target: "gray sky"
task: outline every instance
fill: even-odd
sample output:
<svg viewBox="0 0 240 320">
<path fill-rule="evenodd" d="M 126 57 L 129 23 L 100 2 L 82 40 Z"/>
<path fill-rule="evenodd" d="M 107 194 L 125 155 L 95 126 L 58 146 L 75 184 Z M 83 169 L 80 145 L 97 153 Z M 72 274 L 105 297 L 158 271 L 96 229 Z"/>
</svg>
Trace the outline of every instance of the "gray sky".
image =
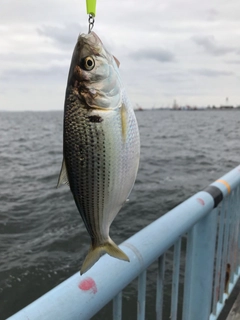
<svg viewBox="0 0 240 320">
<path fill-rule="evenodd" d="M 133 105 L 139 104 L 145 108 L 171 106 L 175 98 L 180 105 L 219 105 L 224 103 L 227 96 L 230 104 L 240 104 L 240 24 L 239 20 L 240 0 L 149 0 L 145 1 L 129 0 L 97 0 L 97 12 L 94 30 L 109 50 L 121 62 L 120 69 L 124 84 Z M 66 81 L 72 52 L 79 33 L 88 33 L 88 17 L 86 13 L 85 0 L 44 0 L 38 1 L 20 0 L 2 0 L 0 14 L 0 110 L 52 110 L 63 109 Z"/>
</svg>

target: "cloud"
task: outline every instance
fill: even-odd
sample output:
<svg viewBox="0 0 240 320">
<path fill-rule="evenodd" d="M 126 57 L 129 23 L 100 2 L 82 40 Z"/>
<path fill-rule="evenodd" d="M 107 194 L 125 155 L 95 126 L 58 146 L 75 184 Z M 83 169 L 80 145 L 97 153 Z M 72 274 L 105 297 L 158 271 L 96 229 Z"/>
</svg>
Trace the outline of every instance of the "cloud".
<svg viewBox="0 0 240 320">
<path fill-rule="evenodd" d="M 66 23 L 59 25 L 52 25 L 46 24 L 41 26 L 36 29 L 38 35 L 43 38 L 48 39 L 52 42 L 52 44 L 62 50 L 72 52 L 75 46 L 78 36 L 83 33 L 87 33 L 86 26 L 81 25 L 77 23 Z M 116 46 L 113 41 L 102 34 L 101 39 L 107 49 L 111 52 Z"/>
<path fill-rule="evenodd" d="M 217 20 L 217 19 L 219 16 L 219 11 L 215 10 L 217 9 L 212 8 L 206 11 L 206 19 L 210 21 L 212 21 Z"/>
<path fill-rule="evenodd" d="M 179 85 L 187 82 L 191 82 L 192 80 L 191 76 L 188 72 L 182 71 L 177 71 L 173 69 L 171 70 L 167 70 L 169 71 L 163 70 L 165 71 L 155 72 L 154 80 L 155 79 L 163 84 L 168 83 L 167 85 L 170 85 L 175 83 Z"/>
<path fill-rule="evenodd" d="M 149 59 L 158 61 L 159 62 L 171 62 L 175 61 L 175 56 L 170 51 L 163 49 L 140 49 L 139 50 L 134 52 L 128 55 L 133 59 L 140 60 L 149 60 Z"/>
<path fill-rule="evenodd" d="M 235 74 L 232 72 L 227 71 L 223 71 L 208 69 L 206 69 L 202 68 L 204 69 L 199 69 L 191 70 L 192 73 L 197 74 L 202 76 L 211 77 L 227 76 L 231 76 Z"/>
<path fill-rule="evenodd" d="M 235 52 L 236 50 L 236 48 L 228 46 L 224 46 L 217 44 L 214 36 L 196 36 L 192 37 L 192 39 L 196 44 L 202 47 L 205 51 L 206 52 L 215 56 L 217 56 L 224 55 L 228 53 Z"/>
<path fill-rule="evenodd" d="M 60 47 L 64 49 L 70 49 L 72 50 L 74 45 L 75 45 L 77 38 L 83 28 L 80 24 L 74 23 L 70 24 L 67 24 L 60 26 L 43 25 L 43 26 L 37 28 L 37 33 L 41 36 L 50 39 L 56 44 Z"/>
<path fill-rule="evenodd" d="M 125 0 L 119 1 L 103 0 L 98 2 L 94 30 L 107 48 L 121 62 L 120 69 L 121 77 L 132 102 L 139 101 L 145 108 L 154 104 L 168 104 L 171 99 L 180 94 L 179 103 L 210 104 L 221 104 L 221 95 L 226 92 L 234 103 L 239 103 L 239 83 L 240 65 L 238 61 L 240 56 L 239 18 L 240 2 L 236 0 L 227 3 L 220 1 L 217 5 L 208 1 L 171 0 L 163 2 L 152 0 L 140 2 L 133 0 Z M 26 109 L 31 107 L 30 101 L 34 101 L 34 105 L 36 109 L 47 108 L 50 99 L 51 108 L 59 108 L 64 95 L 68 71 L 73 49 L 79 34 L 88 32 L 88 17 L 85 3 L 74 0 L 59 0 L 57 4 L 54 0 L 31 1 L 27 0 L 2 1 L 0 12 L 0 90 L 5 92 L 0 108 Z M 165 94 L 170 93 L 169 99 Z"/>
<path fill-rule="evenodd" d="M 20 67 L 25 69 L 31 67 L 32 65 L 36 65 L 40 67 L 44 67 L 48 66 L 52 64 L 57 64 L 66 63 L 66 59 L 67 61 L 71 55 L 65 52 L 31 52 L 27 53 L 15 52 L 11 52 L 7 53 L 0 53 L 0 61 L 6 63 L 11 64 L 12 69 L 16 66 L 20 68 Z M 4 66 L 3 64 L 3 68 L 4 70 Z"/>
<path fill-rule="evenodd" d="M 240 64 L 240 60 L 229 60 L 224 62 L 227 64 Z"/>
<path fill-rule="evenodd" d="M 0 82 L 12 82 L 13 80 L 18 81 L 24 80 L 24 82 L 29 81 L 43 81 L 43 77 L 45 82 L 47 78 L 47 80 L 51 81 L 55 78 L 55 81 L 61 80 L 66 80 L 68 69 L 69 64 L 65 63 L 67 64 L 54 64 L 50 66 L 46 67 L 41 67 L 37 66 L 25 69 L 21 68 L 22 69 L 9 69 L 2 72 L 0 76 Z M 21 86 L 21 82 L 19 84 L 19 86 Z"/>
</svg>

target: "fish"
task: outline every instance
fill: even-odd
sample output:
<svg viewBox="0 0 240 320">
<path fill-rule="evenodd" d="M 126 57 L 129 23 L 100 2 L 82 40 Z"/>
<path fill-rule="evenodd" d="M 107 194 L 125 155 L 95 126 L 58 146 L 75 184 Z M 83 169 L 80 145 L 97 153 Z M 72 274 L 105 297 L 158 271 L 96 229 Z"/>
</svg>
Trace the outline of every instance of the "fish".
<svg viewBox="0 0 240 320">
<path fill-rule="evenodd" d="M 100 39 L 93 31 L 88 34 L 80 34 L 74 49 L 70 66 L 66 89 L 64 109 L 63 142 L 63 160 L 58 182 L 58 187 L 62 184 L 68 184 L 72 193 L 74 200 L 91 240 L 90 249 L 81 267 L 80 274 L 86 273 L 99 259 L 104 253 L 121 260 L 129 261 L 128 257 L 114 242 L 109 235 L 110 226 L 123 205 L 127 201 L 136 179 L 139 164 L 140 152 L 140 141 L 138 125 L 133 108 L 128 98 L 119 73 L 119 61 L 111 54 L 107 50 Z"/>
</svg>

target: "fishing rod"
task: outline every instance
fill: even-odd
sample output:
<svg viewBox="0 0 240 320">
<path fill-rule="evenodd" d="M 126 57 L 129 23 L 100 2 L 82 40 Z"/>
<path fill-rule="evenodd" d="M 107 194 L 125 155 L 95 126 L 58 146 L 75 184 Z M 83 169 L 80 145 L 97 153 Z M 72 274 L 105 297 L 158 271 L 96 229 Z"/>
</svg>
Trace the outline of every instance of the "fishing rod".
<svg viewBox="0 0 240 320">
<path fill-rule="evenodd" d="M 86 4 L 87 14 L 89 14 L 89 20 L 88 18 L 89 26 L 88 32 L 89 34 L 92 30 L 94 25 L 96 13 L 96 0 L 86 0 Z"/>
</svg>

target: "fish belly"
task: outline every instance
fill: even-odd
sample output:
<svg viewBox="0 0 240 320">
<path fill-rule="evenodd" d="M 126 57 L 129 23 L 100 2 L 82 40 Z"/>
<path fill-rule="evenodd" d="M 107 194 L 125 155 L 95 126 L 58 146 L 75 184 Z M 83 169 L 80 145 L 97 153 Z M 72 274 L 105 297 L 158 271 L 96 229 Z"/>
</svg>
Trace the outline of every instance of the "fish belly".
<svg viewBox="0 0 240 320">
<path fill-rule="evenodd" d="M 126 108 L 125 123 L 124 125 L 122 117 L 120 109 L 107 111 L 103 110 L 94 110 L 78 109 L 78 111 L 69 109 L 67 114 L 65 114 L 64 145 L 64 154 L 70 187 L 75 201 L 92 241 L 92 243 L 98 245 L 105 242 L 109 239 L 109 228 L 113 220 L 128 197 L 134 183 L 137 173 L 139 158 L 139 137 L 137 124 L 133 110 Z"/>
</svg>

